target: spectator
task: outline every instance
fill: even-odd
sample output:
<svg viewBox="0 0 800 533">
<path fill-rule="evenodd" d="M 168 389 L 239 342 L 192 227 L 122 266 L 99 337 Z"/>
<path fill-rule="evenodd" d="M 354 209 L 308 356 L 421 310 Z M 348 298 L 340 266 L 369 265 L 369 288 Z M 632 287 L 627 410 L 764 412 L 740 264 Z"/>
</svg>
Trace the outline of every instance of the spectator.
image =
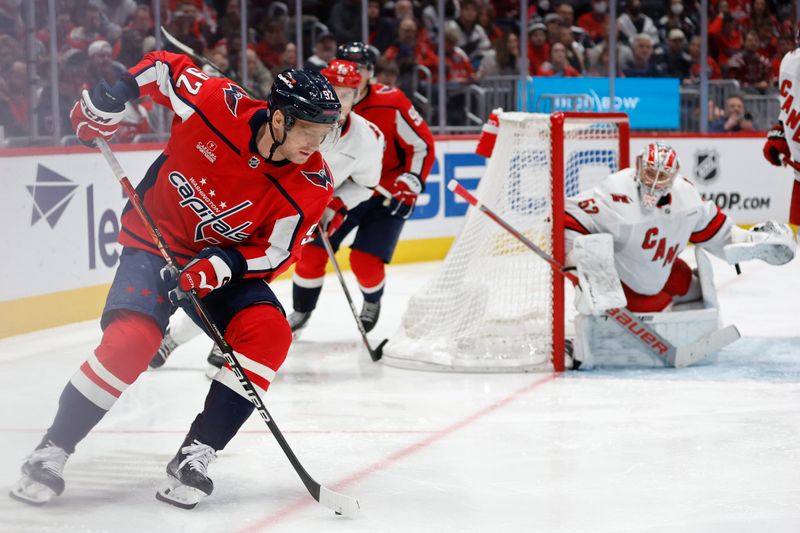
<svg viewBox="0 0 800 533">
<path fill-rule="evenodd" d="M 67 12 L 57 12 L 56 17 L 56 50 L 61 51 L 67 48 L 67 40 L 71 32 L 74 30 L 75 26 L 72 22 L 71 15 Z M 37 39 L 41 42 L 44 47 L 49 50 L 50 36 L 49 27 L 45 26 L 39 30 L 36 34 Z"/>
<path fill-rule="evenodd" d="M 766 24 L 769 28 L 770 34 L 774 37 L 778 35 L 778 23 L 777 19 L 772 13 L 766 0 L 752 0 L 750 7 L 750 11 L 749 15 L 741 20 L 741 26 L 743 31 L 758 30 L 762 24 Z"/>
<path fill-rule="evenodd" d="M 641 0 L 630 0 L 625 13 L 618 17 L 617 22 L 619 29 L 624 41 L 633 48 L 633 43 L 637 36 L 643 34 L 649 37 L 652 45 L 659 42 L 658 35 L 658 31 L 652 19 L 641 11 Z"/>
<path fill-rule="evenodd" d="M 710 122 L 709 127 L 709 132 L 723 132 L 727 133 L 731 132 L 750 131 L 754 130 L 751 113 L 746 112 L 743 97 L 740 95 L 731 95 L 726 99 L 724 109 L 724 115 Z"/>
<path fill-rule="evenodd" d="M 148 96 L 147 98 L 140 98 L 127 103 L 117 132 L 114 136 L 113 142 L 118 143 L 128 143 L 133 142 L 136 135 L 153 133 L 148 107 L 152 110 L 153 102 Z"/>
<path fill-rule="evenodd" d="M 560 16 L 556 13 L 551 13 L 544 18 L 544 22 L 547 30 L 547 42 L 551 45 L 557 42 L 560 42 L 562 29 L 565 25 Z"/>
<path fill-rule="evenodd" d="M 736 26 L 735 19 L 728 13 L 722 13 L 709 24 L 709 44 L 711 49 L 711 53 L 719 64 L 723 66 L 727 64 L 731 57 L 738 53 L 742 46 L 742 37 Z"/>
<path fill-rule="evenodd" d="M 697 25 L 693 19 L 687 15 L 683 0 L 670 0 L 667 13 L 659 19 L 658 24 L 659 33 L 662 42 L 666 42 L 670 31 L 674 29 L 680 29 L 683 33 L 686 39 L 690 39 L 697 33 Z"/>
<path fill-rule="evenodd" d="M 69 47 L 85 51 L 91 43 L 100 40 L 105 40 L 105 36 L 101 32 L 101 12 L 99 8 L 92 4 L 88 4 L 84 9 L 82 18 L 80 16 L 81 25 L 73 29 L 67 40 Z"/>
<path fill-rule="evenodd" d="M 368 3 L 368 29 L 369 33 L 368 37 L 369 43 L 377 48 L 381 54 L 396 40 L 396 25 L 389 17 L 381 16 L 381 4 L 379 0 L 370 0 Z"/>
<path fill-rule="evenodd" d="M 119 28 L 125 27 L 129 22 L 134 12 L 137 8 L 137 3 L 133 0 L 93 0 L 93 3 L 99 7 L 109 22 Z"/>
<path fill-rule="evenodd" d="M 580 46 L 580 55 L 582 56 L 586 47 L 590 47 L 594 44 L 584 29 L 575 25 L 575 10 L 573 6 L 565 1 L 557 6 L 556 12 L 560 17 L 565 26 L 572 32 L 572 42 Z M 571 45 L 564 43 L 569 51 Z"/>
<path fill-rule="evenodd" d="M 205 54 L 209 61 L 217 67 L 216 69 L 205 63 L 202 68 L 203 72 L 210 77 L 223 77 L 225 72 L 229 72 L 230 65 L 227 54 L 224 47 L 220 47 L 208 50 Z"/>
<path fill-rule="evenodd" d="M 170 22 L 167 24 L 167 28 L 171 34 L 198 54 L 202 54 L 208 42 L 199 18 L 200 14 L 196 6 L 190 1 L 178 1 L 176 10 L 172 15 Z"/>
<path fill-rule="evenodd" d="M 331 7 L 327 22 L 327 26 L 339 42 L 345 42 L 360 41 L 362 38 L 361 15 L 361 0 L 337 0 Z"/>
<path fill-rule="evenodd" d="M 283 54 L 281 54 L 279 62 L 273 68 L 271 72 L 273 74 L 273 78 L 279 74 L 279 73 L 288 68 L 297 68 L 297 49 L 295 43 L 289 42 L 287 44 Z"/>
<path fill-rule="evenodd" d="M 702 40 L 700 36 L 694 36 L 689 43 L 688 51 L 691 61 L 689 76 L 683 80 L 685 84 L 694 84 L 699 83 L 700 77 L 700 56 Z M 721 73 L 720 68 L 716 61 L 708 54 L 707 61 L 707 71 L 709 79 L 717 79 L 721 78 Z"/>
<path fill-rule="evenodd" d="M 376 82 L 385 85 L 392 87 L 397 87 L 399 72 L 399 68 L 396 62 L 380 56 L 377 61 L 375 67 L 374 74 Z"/>
<path fill-rule="evenodd" d="M 409 18 L 416 19 L 414 14 L 413 3 L 409 0 L 396 0 L 394 8 L 394 13 L 395 19 L 398 23 L 403 20 Z"/>
<path fill-rule="evenodd" d="M 457 28 L 447 28 L 444 34 L 446 74 L 446 79 L 448 82 L 467 83 L 474 81 L 474 77 L 475 71 L 466 52 L 456 45 L 461 40 L 461 35 Z"/>
<path fill-rule="evenodd" d="M 138 6 L 132 15 L 129 23 L 126 29 L 139 31 L 144 37 L 154 35 L 154 22 L 150 6 L 142 4 Z"/>
<path fill-rule="evenodd" d="M 13 63 L 24 58 L 17 41 L 11 35 L 0 35 L 0 76 L 6 76 L 10 70 Z"/>
<path fill-rule="evenodd" d="M 28 119 L 30 104 L 28 81 L 28 70 L 26 64 L 21 61 L 15 61 L 12 65 L 8 73 L 7 79 L 8 91 L 7 98 L 9 110 L 14 122 L 11 132 L 15 132 L 19 135 L 25 135 L 29 134 L 29 124 Z"/>
<path fill-rule="evenodd" d="M 95 86 L 102 80 L 112 86 L 118 81 L 120 77 L 126 70 L 125 66 L 114 60 L 112 56 L 112 47 L 107 41 L 99 40 L 89 44 L 88 51 L 89 63 L 88 68 L 89 82 L 90 86 Z"/>
<path fill-rule="evenodd" d="M 416 65 L 423 65 L 432 71 L 432 77 L 436 78 L 438 70 L 438 58 L 433 48 L 433 44 L 426 39 L 420 38 L 417 24 L 413 18 L 404 18 L 399 22 L 397 41 L 387 48 L 383 56 L 386 60 L 393 61 L 397 64 L 399 71 L 397 85 L 406 95 L 411 95 Z"/>
<path fill-rule="evenodd" d="M 476 75 L 477 79 L 482 79 L 488 76 L 507 76 L 520 74 L 520 56 L 519 39 L 515 33 L 506 33 L 495 41 L 492 49 L 485 53 Z"/>
<path fill-rule="evenodd" d="M 608 4 L 607 0 L 592 0 L 591 5 L 591 11 L 585 13 L 578 18 L 578 25 L 584 30 L 594 43 L 599 43 L 605 40 L 607 35 L 608 17 Z"/>
<path fill-rule="evenodd" d="M 326 67 L 335 56 L 337 44 L 336 37 L 331 32 L 323 32 L 318 37 L 314 47 L 314 54 L 306 60 L 303 66 L 304 70 L 310 70 L 319 71 Z"/>
<path fill-rule="evenodd" d="M 495 42 L 506 34 L 495 22 L 496 14 L 494 6 L 488 3 L 480 8 L 478 18 L 478 24 L 483 28 L 491 43 L 494 44 Z"/>
<path fill-rule="evenodd" d="M 560 42 L 565 45 L 568 61 L 573 68 L 581 74 L 585 68 L 584 57 L 584 49 L 582 45 L 574 40 L 574 35 L 571 29 L 568 25 L 564 24 L 561 27 L 561 31 Z"/>
<path fill-rule="evenodd" d="M 726 65 L 728 75 L 738 80 L 742 88 L 746 91 L 763 93 L 772 84 L 771 73 L 771 65 L 767 59 L 758 54 L 759 39 L 756 31 L 751 30 L 746 34 L 743 50 L 732 57 Z"/>
<path fill-rule="evenodd" d="M 558 41 L 550 46 L 550 61 L 543 64 L 540 68 L 537 74 L 538 76 L 559 77 L 580 77 L 580 73 L 569 64 L 567 60 L 567 51 L 565 45 Z"/>
<path fill-rule="evenodd" d="M 586 59 L 587 67 L 584 74 L 588 77 L 608 77 L 610 68 L 609 63 L 609 58 L 607 42 L 605 40 L 586 52 Z M 618 70 L 621 64 L 619 60 L 617 64 Z"/>
<path fill-rule="evenodd" d="M 528 29 L 529 34 L 528 51 L 528 60 L 529 62 L 528 71 L 530 75 L 536 75 L 542 65 L 548 61 L 550 56 L 550 45 L 547 40 L 547 29 L 544 23 L 537 19 L 534 20 Z"/>
<path fill-rule="evenodd" d="M 251 49 L 246 49 L 246 55 L 248 68 L 249 86 L 252 96 L 261 100 L 266 100 L 273 82 L 273 77 L 270 71 L 261 61 L 255 51 Z"/>
<path fill-rule="evenodd" d="M 483 54 L 491 48 L 491 44 L 487 35 L 483 28 L 477 23 L 478 13 L 478 6 L 476 0 L 462 0 L 460 6 L 461 10 L 457 19 L 448 21 L 445 25 L 445 31 L 450 30 L 457 32 L 452 35 L 458 35 L 458 39 L 455 45 L 465 53 L 473 61 L 479 61 Z"/>
<path fill-rule="evenodd" d="M 20 13 L 21 0 L 0 0 L 0 35 L 18 36 L 22 34 L 23 29 L 23 25 Z"/>
<path fill-rule="evenodd" d="M 281 19 L 268 19 L 263 26 L 263 31 L 261 39 L 255 46 L 255 50 L 261 60 L 266 67 L 271 68 L 278 64 L 288 42 L 284 21 Z"/>
<path fill-rule="evenodd" d="M 4 78 L 0 76 L 0 142 L 6 137 L 16 137 L 26 135 L 26 128 L 22 128 L 12 112 L 8 87 Z"/>
<path fill-rule="evenodd" d="M 784 56 L 796 48 L 795 40 L 793 35 L 787 33 L 783 33 L 778 40 L 779 49 L 777 54 L 772 61 L 771 66 L 772 79 L 777 81 L 779 78 L 780 64 Z"/>
<path fill-rule="evenodd" d="M 755 25 L 759 40 L 758 53 L 765 58 L 770 60 L 778 54 L 778 41 L 775 32 L 775 25 L 766 20 L 762 20 Z"/>
<path fill-rule="evenodd" d="M 682 30 L 677 28 L 672 28 L 669 32 L 667 40 L 666 50 L 663 59 L 666 65 L 666 72 L 668 76 L 683 79 L 689 76 L 692 60 L 691 56 L 685 51 L 686 38 Z"/>
<path fill-rule="evenodd" d="M 626 77 L 660 77 L 664 76 L 666 72 L 666 68 L 663 63 L 657 63 L 653 56 L 653 42 L 648 34 L 642 33 L 637 35 L 633 39 L 633 56 L 631 61 L 622 71 Z"/>
<path fill-rule="evenodd" d="M 39 119 L 39 135 L 50 135 L 55 131 L 54 123 L 59 121 L 62 135 L 68 135 L 73 132 L 69 115 L 71 108 L 80 97 L 82 89 L 87 88 L 86 82 L 88 75 L 88 58 L 85 52 L 77 49 L 70 49 L 63 54 L 59 61 L 59 72 L 57 92 L 57 100 L 59 105 L 57 116 L 51 106 L 50 93 L 53 87 L 47 86 L 43 89 L 38 101 L 37 112 Z"/>
<path fill-rule="evenodd" d="M 143 49 L 145 35 L 138 30 L 134 29 L 126 29 L 122 34 L 119 53 L 117 60 L 123 65 L 127 67 L 132 67 L 140 61 L 144 54 Z"/>
</svg>

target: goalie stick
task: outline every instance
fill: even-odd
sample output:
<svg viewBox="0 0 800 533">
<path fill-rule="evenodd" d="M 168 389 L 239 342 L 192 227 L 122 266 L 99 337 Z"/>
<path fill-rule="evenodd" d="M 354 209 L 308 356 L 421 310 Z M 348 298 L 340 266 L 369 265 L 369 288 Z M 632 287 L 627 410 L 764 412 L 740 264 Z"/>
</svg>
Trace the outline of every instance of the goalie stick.
<svg viewBox="0 0 800 533">
<path fill-rule="evenodd" d="M 667 366 L 678 368 L 688 366 L 696 362 L 736 339 L 730 341 L 717 348 L 721 340 L 726 340 L 732 336 L 730 328 L 735 331 L 738 339 L 738 330 L 733 326 L 719 330 L 684 347 L 676 347 L 666 339 L 651 328 L 625 307 L 606 310 L 606 315 L 617 325 L 636 338 L 647 347 L 649 352 L 657 357 Z M 551 257 L 485 205 L 454 179 L 447 183 L 448 189 L 461 197 L 510 233 L 540 257 L 550 264 L 553 271 L 577 285 L 577 277 L 566 267 Z"/>
<path fill-rule="evenodd" d="M 383 347 L 389 339 L 382 341 L 376 349 L 372 349 L 368 339 L 366 331 L 356 309 L 352 298 L 343 276 L 342 272 L 335 257 L 335 253 L 327 235 L 324 230 L 318 227 L 317 232 L 324 246 L 341 286 L 362 338 L 363 342 L 369 353 L 372 360 L 376 362 L 381 359 Z"/>
<path fill-rule="evenodd" d="M 222 351 L 242 387 L 294 468 L 305 486 L 315 500 L 339 514 L 351 516 L 357 514 L 360 506 L 356 499 L 331 490 L 321 485 L 311 477 L 299 461 L 272 417 L 233 353 L 232 349 L 205 311 L 205 307 L 194 290 L 186 294 L 190 302 L 216 344 Z M 179 271 L 179 264 L 163 236 L 154 222 L 112 151 L 104 139 L 99 138 L 94 141 L 120 183 L 134 208 L 143 221 L 156 245 L 167 263 L 167 267 Z"/>
</svg>

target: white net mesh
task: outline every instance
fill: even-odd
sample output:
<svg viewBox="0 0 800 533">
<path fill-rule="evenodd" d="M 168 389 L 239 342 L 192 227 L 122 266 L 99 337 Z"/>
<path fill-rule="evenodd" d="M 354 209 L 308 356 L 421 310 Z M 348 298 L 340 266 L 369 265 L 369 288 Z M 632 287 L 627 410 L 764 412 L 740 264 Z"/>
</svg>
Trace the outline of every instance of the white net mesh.
<svg viewBox="0 0 800 533">
<path fill-rule="evenodd" d="M 392 366 L 438 370 L 490 372 L 544 370 L 552 369 L 553 321 L 564 319 L 553 314 L 553 276 L 550 266 L 483 213 L 471 208 L 468 212 L 463 230 L 454 242 L 437 276 L 410 300 L 400 328 L 385 347 L 383 361 Z M 500 127 L 494 151 L 475 195 L 503 219 L 547 253 L 552 254 L 551 134 L 550 115 L 503 112 L 500 116 Z M 565 189 L 570 196 L 591 186 L 618 167 L 618 138 L 616 124 L 584 121 L 564 124 Z"/>
</svg>

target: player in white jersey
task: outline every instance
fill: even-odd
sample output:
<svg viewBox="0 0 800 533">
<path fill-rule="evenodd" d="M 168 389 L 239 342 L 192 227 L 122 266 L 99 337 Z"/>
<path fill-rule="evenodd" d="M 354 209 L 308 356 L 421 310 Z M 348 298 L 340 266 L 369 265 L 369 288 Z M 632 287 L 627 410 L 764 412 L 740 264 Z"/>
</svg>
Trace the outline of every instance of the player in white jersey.
<svg viewBox="0 0 800 533">
<path fill-rule="evenodd" d="M 776 166 L 790 165 L 794 170 L 794 181 L 790 207 L 789 222 L 796 225 L 800 225 L 800 48 L 797 48 L 784 56 L 781 62 L 779 72 L 779 92 L 781 104 L 778 123 L 769 130 L 763 152 L 766 160 Z M 800 31 L 796 42 L 800 46 Z"/>
<path fill-rule="evenodd" d="M 679 158 L 672 148 L 662 143 L 650 143 L 637 156 L 635 168 L 624 169 L 609 176 L 594 188 L 566 200 L 565 229 L 566 263 L 577 267 L 580 289 L 576 293 L 576 307 L 582 315 L 602 315 L 607 308 L 596 302 L 615 299 L 597 297 L 622 291 L 629 310 L 642 313 L 666 311 L 675 302 L 698 300 L 704 297 L 703 290 L 710 290 L 709 284 L 702 284 L 702 273 L 695 272 L 678 256 L 690 242 L 733 264 L 749 259 L 761 259 L 772 264 L 783 264 L 794 258 L 795 246 L 794 237 L 788 225 L 770 221 L 758 224 L 748 231 L 739 228 L 711 201 L 704 201 L 691 183 L 679 174 Z M 592 257 L 604 253 L 613 257 L 613 264 L 620 281 L 607 287 L 590 286 L 592 274 L 581 271 Z M 587 235 L 610 234 L 609 245 L 613 242 L 613 250 L 591 249 Z"/>
<path fill-rule="evenodd" d="M 333 198 L 323 214 L 320 225 L 330 235 L 339 228 L 346 217 L 347 212 L 372 196 L 374 188 L 380 180 L 384 147 L 384 135 L 374 124 L 352 111 L 361 79 L 357 64 L 349 61 L 335 60 L 320 72 L 331 82 L 342 106 L 339 138 L 329 149 L 322 149 L 323 156 L 331 171 L 335 186 Z M 203 331 L 184 313 L 175 313 L 159 349 L 149 365 L 155 368 L 161 366 L 176 347 L 199 335 Z M 214 346 L 208 357 L 210 378 L 225 363 L 219 347 Z M 294 283 L 304 287 L 321 287 L 324 279 L 305 279 L 294 274 Z M 292 314 L 288 319 L 292 325 Z"/>
</svg>

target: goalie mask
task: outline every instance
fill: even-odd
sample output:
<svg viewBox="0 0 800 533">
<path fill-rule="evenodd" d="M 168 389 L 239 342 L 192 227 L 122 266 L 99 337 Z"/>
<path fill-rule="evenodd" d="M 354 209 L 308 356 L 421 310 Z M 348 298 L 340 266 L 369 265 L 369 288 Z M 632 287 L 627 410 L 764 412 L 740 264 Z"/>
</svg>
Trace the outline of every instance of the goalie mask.
<svg viewBox="0 0 800 533">
<path fill-rule="evenodd" d="M 635 179 L 637 183 L 641 202 L 644 207 L 651 208 L 658 206 L 660 200 L 669 193 L 679 170 L 679 162 L 677 154 L 673 148 L 668 145 L 656 142 L 647 144 L 639 154 L 636 159 Z"/>
</svg>

